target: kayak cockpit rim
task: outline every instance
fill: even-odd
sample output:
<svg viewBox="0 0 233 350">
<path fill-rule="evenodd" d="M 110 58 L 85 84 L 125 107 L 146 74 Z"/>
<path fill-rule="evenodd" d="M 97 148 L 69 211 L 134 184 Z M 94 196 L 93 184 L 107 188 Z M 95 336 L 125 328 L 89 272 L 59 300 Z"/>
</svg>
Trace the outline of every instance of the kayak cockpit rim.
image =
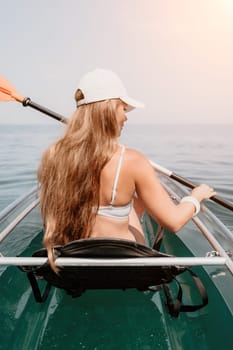
<svg viewBox="0 0 233 350">
<path fill-rule="evenodd" d="M 115 266 L 120 267 L 125 267 L 136 266 L 140 267 L 149 266 L 174 266 L 178 265 L 185 266 L 222 265 L 226 265 L 226 259 L 223 257 L 169 257 L 127 258 L 119 258 L 115 259 L 105 258 L 70 258 L 66 257 L 64 258 L 57 258 L 55 261 L 56 266 L 82 266 L 93 267 L 98 266 L 111 267 Z M 46 263 L 48 260 L 47 258 L 35 257 L 8 257 L 0 256 L 0 265 L 27 266 L 40 266 Z"/>
</svg>

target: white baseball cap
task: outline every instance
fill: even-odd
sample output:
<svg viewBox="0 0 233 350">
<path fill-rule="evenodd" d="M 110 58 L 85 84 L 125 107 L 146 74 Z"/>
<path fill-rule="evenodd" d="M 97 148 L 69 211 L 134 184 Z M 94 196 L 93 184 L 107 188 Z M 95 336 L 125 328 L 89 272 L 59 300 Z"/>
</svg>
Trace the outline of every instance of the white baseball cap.
<svg viewBox="0 0 233 350">
<path fill-rule="evenodd" d="M 127 112 L 132 110 L 135 108 L 140 108 L 144 107 L 144 104 L 135 100 L 128 96 L 128 94 L 122 82 L 117 75 L 113 72 L 109 70 L 101 69 L 96 69 L 83 76 L 78 85 L 78 89 L 80 89 L 84 95 L 84 99 L 78 101 L 77 106 L 105 100 L 108 99 L 114 99 L 118 98 L 127 104 Z"/>
</svg>

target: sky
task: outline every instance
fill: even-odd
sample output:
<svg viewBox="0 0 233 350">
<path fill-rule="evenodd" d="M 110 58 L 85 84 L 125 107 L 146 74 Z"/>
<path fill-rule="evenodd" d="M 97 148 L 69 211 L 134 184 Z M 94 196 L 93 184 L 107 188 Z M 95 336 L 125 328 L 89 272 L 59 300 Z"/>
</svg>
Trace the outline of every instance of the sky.
<svg viewBox="0 0 233 350">
<path fill-rule="evenodd" d="M 0 0 L 1 7 L 0 16 L 0 74 L 13 84 L 21 95 L 30 97 L 33 101 L 51 109 L 69 118 L 75 109 L 73 94 L 82 75 L 96 68 L 110 69 L 117 73 L 124 83 L 130 96 L 145 103 L 145 108 L 131 112 L 128 117 L 130 123 L 178 124 L 209 123 L 226 123 L 233 124 L 233 8 L 233 0 L 39 0 Z M 24 108 L 17 102 L 0 102 L 0 124 L 7 123 L 19 124 L 34 123 L 48 123 L 49 118 L 29 107 Z"/>
</svg>

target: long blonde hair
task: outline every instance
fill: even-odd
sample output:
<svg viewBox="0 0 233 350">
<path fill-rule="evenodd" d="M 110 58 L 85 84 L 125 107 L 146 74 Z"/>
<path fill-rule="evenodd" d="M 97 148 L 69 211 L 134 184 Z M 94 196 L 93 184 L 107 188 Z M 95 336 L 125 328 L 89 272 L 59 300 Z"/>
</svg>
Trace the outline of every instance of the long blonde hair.
<svg viewBox="0 0 233 350">
<path fill-rule="evenodd" d="M 45 231 L 44 236 L 44 244 L 47 249 L 50 263 L 53 269 L 56 270 L 53 253 L 53 246 L 57 244 L 62 245 L 74 240 L 82 238 L 88 238 L 91 234 L 99 204 L 100 182 L 101 171 L 114 152 L 116 139 L 118 136 L 118 128 L 116 116 L 116 109 L 120 100 L 106 100 L 89 104 L 78 107 L 69 122 L 64 135 L 44 152 L 38 171 L 38 178 L 40 185 L 40 201 L 42 217 Z M 82 99 L 84 94 L 78 89 L 75 95 L 76 101 Z"/>
</svg>

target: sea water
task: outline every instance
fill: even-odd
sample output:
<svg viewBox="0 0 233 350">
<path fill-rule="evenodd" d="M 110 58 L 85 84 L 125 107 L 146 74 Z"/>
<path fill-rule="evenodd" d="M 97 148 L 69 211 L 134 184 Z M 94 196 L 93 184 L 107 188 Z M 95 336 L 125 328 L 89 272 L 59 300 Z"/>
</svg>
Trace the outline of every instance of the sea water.
<svg viewBox="0 0 233 350">
<path fill-rule="evenodd" d="M 233 125 L 162 125 L 134 124 L 126 123 L 121 136 L 120 141 L 129 147 L 134 148 L 143 153 L 152 161 L 163 166 L 181 176 L 197 184 L 205 182 L 214 187 L 220 197 L 233 202 Z M 64 125 L 55 121 L 50 124 L 30 125 L 0 125 L 0 211 L 14 200 L 23 195 L 36 183 L 36 174 L 42 152 L 53 142 L 64 133 Z M 212 208 L 220 218 L 229 228 L 233 228 L 233 212 L 222 208 L 217 204 L 213 203 Z"/>
</svg>

